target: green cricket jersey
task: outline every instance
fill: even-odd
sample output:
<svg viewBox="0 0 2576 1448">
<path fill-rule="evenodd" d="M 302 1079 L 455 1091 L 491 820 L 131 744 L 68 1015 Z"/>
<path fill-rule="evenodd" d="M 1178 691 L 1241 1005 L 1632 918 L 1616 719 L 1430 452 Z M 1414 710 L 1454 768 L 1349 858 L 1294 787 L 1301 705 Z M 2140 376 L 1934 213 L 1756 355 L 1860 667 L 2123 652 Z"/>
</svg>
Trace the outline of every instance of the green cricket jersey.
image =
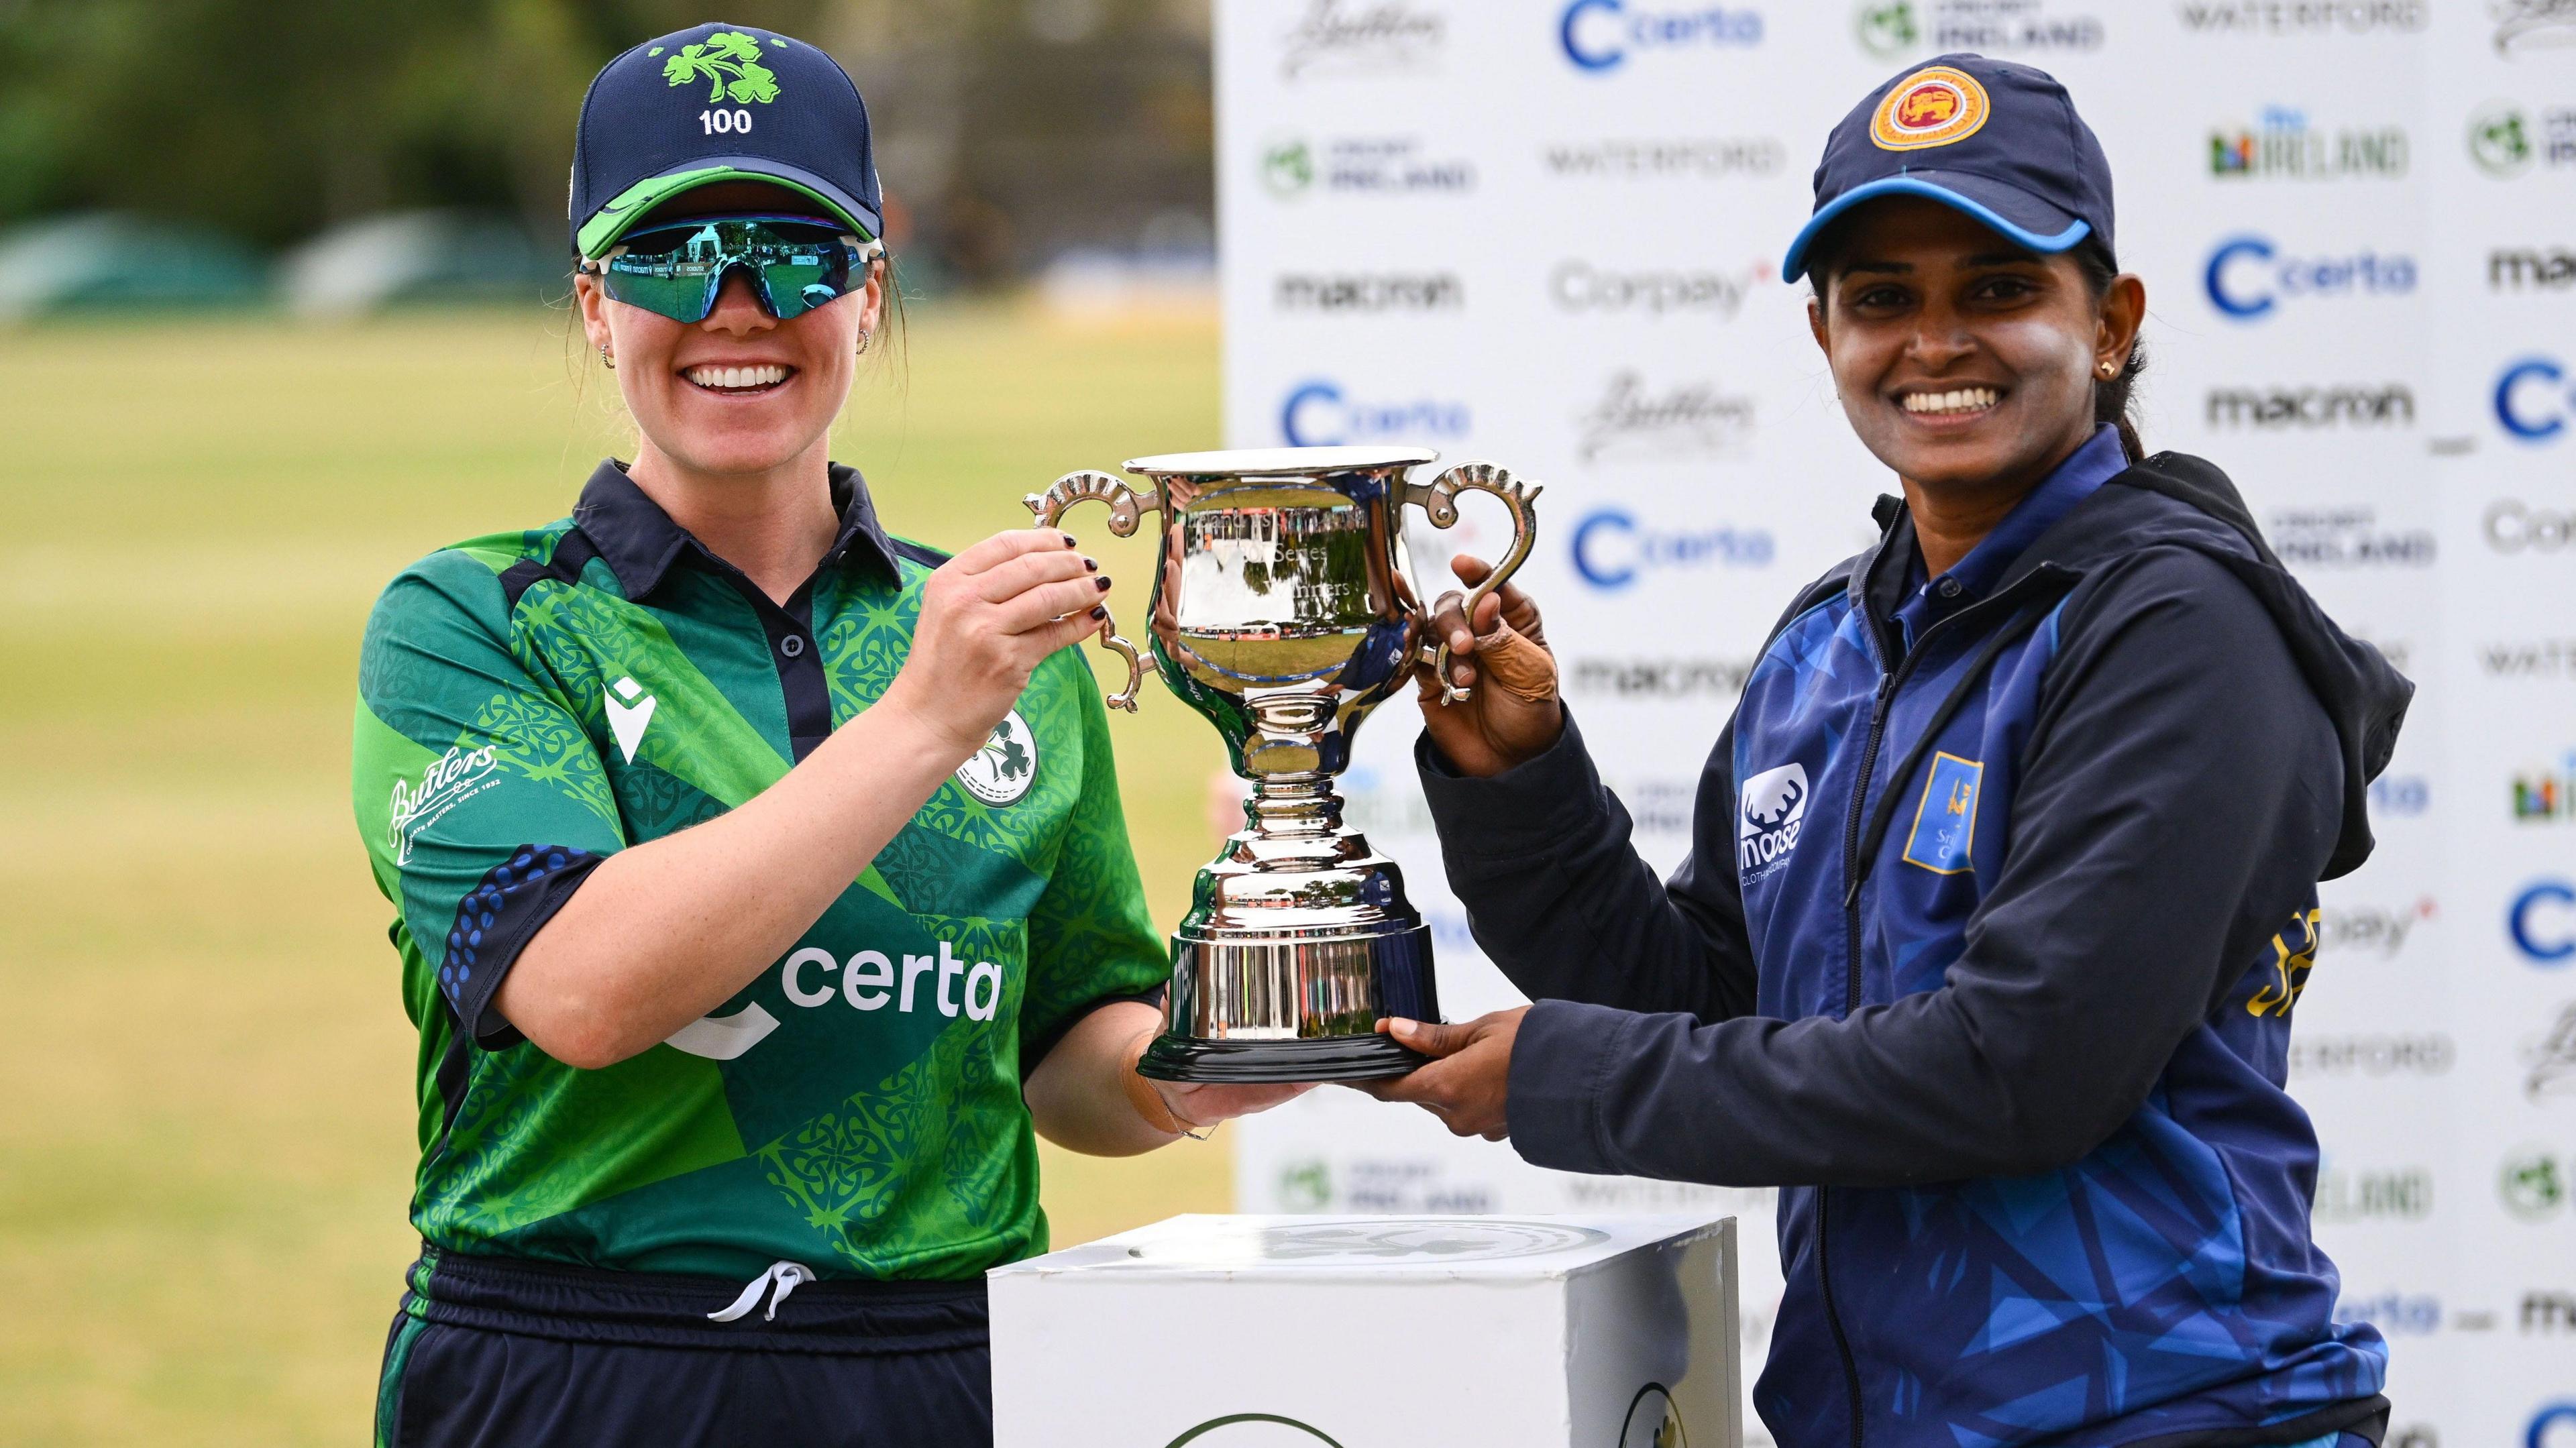
<svg viewBox="0 0 2576 1448">
<path fill-rule="evenodd" d="M 1042 664 L 1011 715 L 785 955 L 717 1011 L 636 1057 L 597 1072 L 567 1068 L 522 1039 L 489 1005 L 518 951 L 604 856 L 713 817 L 751 798 L 880 696 L 906 658 L 926 578 L 942 554 L 886 536 L 855 473 L 831 469 L 843 528 L 816 575 L 781 607 L 685 533 L 611 462 L 602 464 L 569 520 L 441 549 L 399 575 L 374 609 L 363 645 L 354 750 L 355 807 L 379 886 L 393 903 L 406 1007 L 421 1032 L 415 1225 L 432 1248 L 620 1269 L 748 1277 L 785 1258 L 832 1277 L 962 1279 L 1047 1247 L 1023 1076 L 1085 1011 L 1110 999 L 1150 998 L 1169 973 L 1165 949 L 1146 912 L 1121 813 L 1101 696 L 1077 650 Z"/>
</svg>

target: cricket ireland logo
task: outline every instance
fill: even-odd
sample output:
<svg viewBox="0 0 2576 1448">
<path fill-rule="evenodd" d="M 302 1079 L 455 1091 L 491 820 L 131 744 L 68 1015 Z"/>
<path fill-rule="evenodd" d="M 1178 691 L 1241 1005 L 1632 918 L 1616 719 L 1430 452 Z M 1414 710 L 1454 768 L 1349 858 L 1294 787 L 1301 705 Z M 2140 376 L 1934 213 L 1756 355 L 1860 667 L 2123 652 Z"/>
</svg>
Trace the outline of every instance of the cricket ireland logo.
<svg viewBox="0 0 2576 1448">
<path fill-rule="evenodd" d="M 762 53 L 758 40 L 742 31 L 717 31 L 703 42 L 686 45 L 666 60 L 663 73 L 669 85 L 676 88 L 704 79 L 711 84 L 707 102 L 715 106 L 729 99 L 736 103 L 769 103 L 780 93 L 774 72 L 759 63 Z"/>
<path fill-rule="evenodd" d="M 989 805 L 1005 805 L 1021 799 L 1033 785 L 1037 762 L 1037 747 L 1033 732 L 1015 709 L 996 725 L 984 746 L 956 770 L 955 777 L 970 794 Z"/>
</svg>

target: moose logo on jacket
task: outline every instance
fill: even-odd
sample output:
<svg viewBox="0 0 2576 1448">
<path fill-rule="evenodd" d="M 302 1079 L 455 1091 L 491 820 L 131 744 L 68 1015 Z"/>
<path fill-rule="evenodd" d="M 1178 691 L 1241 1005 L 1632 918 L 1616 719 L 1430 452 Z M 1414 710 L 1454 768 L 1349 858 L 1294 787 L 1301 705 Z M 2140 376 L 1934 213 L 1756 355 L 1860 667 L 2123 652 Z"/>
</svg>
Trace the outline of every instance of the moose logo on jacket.
<svg viewBox="0 0 2576 1448">
<path fill-rule="evenodd" d="M 1798 840 L 1809 791 L 1808 778 L 1802 764 L 1792 763 L 1755 774 L 1741 788 L 1739 814 L 1739 878 L 1747 884 L 1763 875 L 1790 853 Z"/>
</svg>

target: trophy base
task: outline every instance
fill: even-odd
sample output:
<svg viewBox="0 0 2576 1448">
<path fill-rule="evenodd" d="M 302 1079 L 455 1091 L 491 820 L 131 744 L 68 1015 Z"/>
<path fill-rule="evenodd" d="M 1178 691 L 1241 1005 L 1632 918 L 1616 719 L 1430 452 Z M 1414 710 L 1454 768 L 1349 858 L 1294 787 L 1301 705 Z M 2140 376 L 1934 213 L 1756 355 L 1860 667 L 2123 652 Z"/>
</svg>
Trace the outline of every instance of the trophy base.
<svg viewBox="0 0 2576 1448">
<path fill-rule="evenodd" d="M 1136 1070 L 1146 1078 L 1178 1082 L 1255 1084 L 1349 1081 L 1386 1078 L 1409 1073 L 1431 1059 L 1380 1034 L 1281 1040 L 1205 1040 L 1164 1033 L 1148 1047 Z"/>
</svg>

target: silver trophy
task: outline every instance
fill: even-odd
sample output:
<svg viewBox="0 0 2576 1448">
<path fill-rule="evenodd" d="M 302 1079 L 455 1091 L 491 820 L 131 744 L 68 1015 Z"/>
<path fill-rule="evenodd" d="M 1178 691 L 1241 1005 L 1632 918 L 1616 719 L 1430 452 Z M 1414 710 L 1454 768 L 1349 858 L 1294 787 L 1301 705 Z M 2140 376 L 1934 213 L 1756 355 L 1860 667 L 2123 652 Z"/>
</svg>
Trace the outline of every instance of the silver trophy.
<svg viewBox="0 0 2576 1448">
<path fill-rule="evenodd" d="M 1043 527 L 1082 501 L 1106 503 L 1113 534 L 1132 536 L 1147 512 L 1162 513 L 1160 560 L 1151 597 L 1150 647 L 1168 688 L 1221 731 L 1235 772 L 1252 783 L 1246 826 L 1197 877 L 1192 906 L 1174 935 L 1165 1031 L 1143 1055 L 1142 1074 L 1171 1081 L 1292 1082 L 1361 1079 L 1406 1073 L 1425 1059 L 1373 1030 L 1382 1015 L 1438 1020 L 1429 929 L 1405 898 L 1400 870 L 1341 822 L 1342 802 L 1332 789 L 1362 719 L 1428 661 L 1450 702 L 1468 696 L 1449 684 L 1447 644 L 1428 639 L 1426 595 L 1409 579 L 1401 505 L 1418 503 L 1438 528 L 1455 524 L 1460 491 L 1491 492 L 1511 512 L 1511 548 L 1468 599 L 1469 609 L 1516 571 L 1532 545 L 1538 488 L 1487 462 L 1464 462 L 1419 485 L 1406 472 L 1438 457 L 1429 449 L 1391 447 L 1318 447 L 1216 451 L 1141 458 L 1123 464 L 1138 484 L 1086 469 L 1024 499 Z M 1100 637 L 1129 664 L 1128 683 L 1107 702 L 1132 712 L 1144 666 L 1110 619 Z"/>
</svg>

